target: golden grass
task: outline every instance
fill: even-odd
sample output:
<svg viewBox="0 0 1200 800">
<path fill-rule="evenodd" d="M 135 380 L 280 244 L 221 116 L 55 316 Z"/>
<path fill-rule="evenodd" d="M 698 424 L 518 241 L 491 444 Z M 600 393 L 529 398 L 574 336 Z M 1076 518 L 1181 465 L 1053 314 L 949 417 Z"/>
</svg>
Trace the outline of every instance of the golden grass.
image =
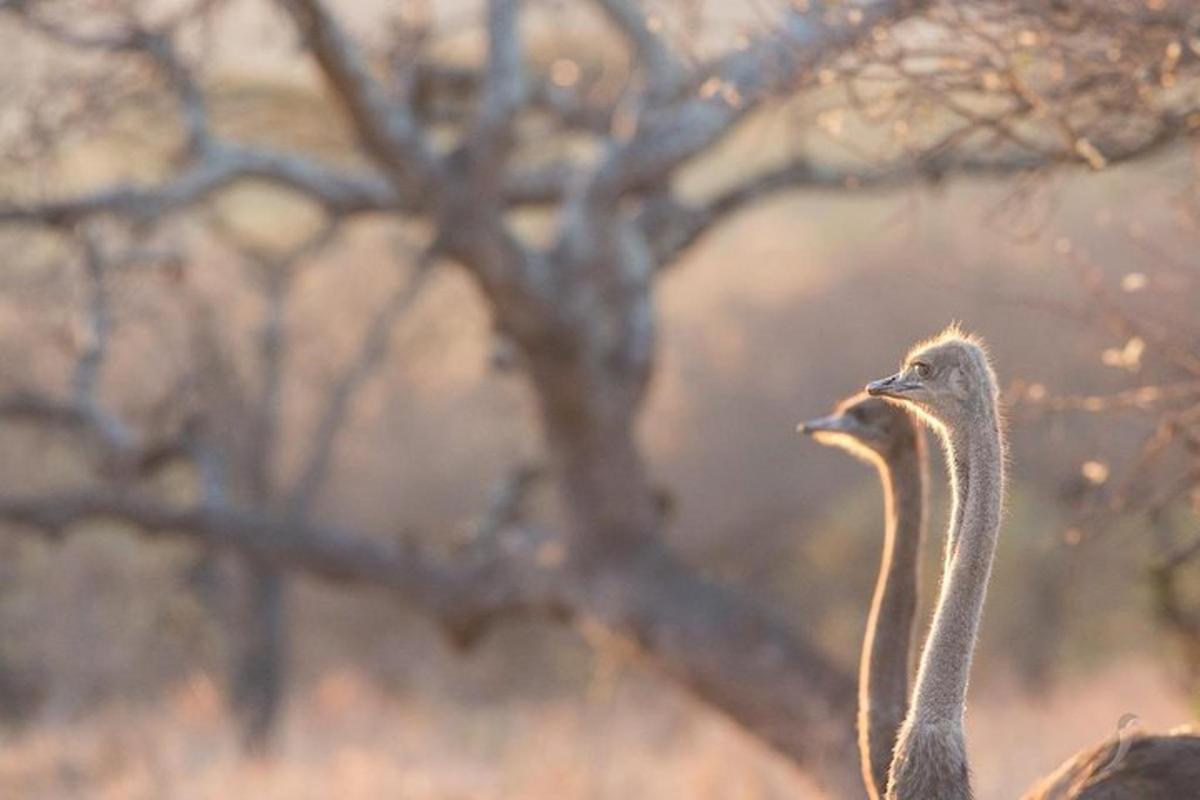
<svg viewBox="0 0 1200 800">
<path fill-rule="evenodd" d="M 111 707 L 74 724 L 43 722 L 9 739 L 0 751 L 0 796 L 29 798 L 85 797 L 130 800 L 137 798 L 402 798 L 409 800 L 611 800 L 630 797 L 753 800 L 818 796 L 800 774 L 734 726 L 648 676 L 631 673 L 585 697 L 537 701 L 427 702 L 421 697 L 387 693 L 354 670 L 330 672 L 293 701 L 276 758 L 254 763 L 239 759 L 230 721 L 213 681 L 199 674 L 180 684 L 153 708 Z M 970 714 L 970 739 L 980 800 L 1010 797 L 1077 748 L 1107 736 L 1123 711 L 1138 712 L 1149 729 L 1163 730 L 1186 719 L 1184 701 L 1152 663 L 1134 659 L 1034 701 L 1007 685 L 982 686 Z"/>
</svg>

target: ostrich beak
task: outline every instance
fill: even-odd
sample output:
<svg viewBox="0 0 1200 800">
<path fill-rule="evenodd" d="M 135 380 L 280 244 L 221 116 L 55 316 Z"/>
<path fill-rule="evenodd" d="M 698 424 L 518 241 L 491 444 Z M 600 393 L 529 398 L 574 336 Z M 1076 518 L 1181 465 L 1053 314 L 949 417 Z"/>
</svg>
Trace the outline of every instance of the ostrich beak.
<svg viewBox="0 0 1200 800">
<path fill-rule="evenodd" d="M 814 419 L 801 423 L 797 427 L 797 432 L 808 435 L 812 435 L 819 432 L 844 432 L 849 430 L 850 426 L 846 417 L 840 414 L 835 414 L 828 416 Z"/>
<path fill-rule="evenodd" d="M 906 393 L 918 388 L 920 384 L 904 377 L 903 373 L 898 373 L 889 377 L 874 381 L 866 385 L 866 392 L 872 396 L 896 398 L 900 398 Z"/>
</svg>

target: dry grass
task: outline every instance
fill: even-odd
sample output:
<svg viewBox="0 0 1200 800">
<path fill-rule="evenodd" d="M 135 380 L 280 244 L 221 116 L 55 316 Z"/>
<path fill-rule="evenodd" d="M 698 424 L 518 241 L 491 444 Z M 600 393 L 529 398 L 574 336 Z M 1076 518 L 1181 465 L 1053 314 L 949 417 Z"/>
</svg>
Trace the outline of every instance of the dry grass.
<svg viewBox="0 0 1200 800">
<path fill-rule="evenodd" d="M 434 703 L 385 692 L 354 671 L 330 672 L 293 704 L 276 759 L 253 764 L 240 760 L 219 693 L 208 678 L 198 675 L 178 687 L 152 709 L 109 708 L 75 724 L 43 722 L 6 742 L 0 757 L 0 797 L 42 798 L 391 798 L 418 800 L 549 800 L 686 797 L 701 800 L 759 800 L 817 796 L 810 786 L 785 763 L 731 725 L 647 676 L 632 673 L 583 697 L 534 702 Z M 1003 685 L 983 686 L 970 714 L 971 738 L 980 800 L 1010 797 L 1073 750 L 1108 734 L 1119 714 L 1131 710 L 1141 715 L 1149 729 L 1164 729 L 1185 720 L 1186 705 L 1157 669 L 1142 660 L 1116 666 L 1075 685 L 1065 685 L 1049 697 L 1034 701 Z"/>
</svg>

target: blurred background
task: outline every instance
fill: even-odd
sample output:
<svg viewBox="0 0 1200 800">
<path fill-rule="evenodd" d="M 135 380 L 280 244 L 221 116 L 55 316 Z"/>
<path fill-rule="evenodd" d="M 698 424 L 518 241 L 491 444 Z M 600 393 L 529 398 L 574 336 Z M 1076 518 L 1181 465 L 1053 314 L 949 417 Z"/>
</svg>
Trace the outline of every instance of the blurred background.
<svg viewBox="0 0 1200 800">
<path fill-rule="evenodd" d="M 1200 699 L 1200 211 L 1196 142 L 1200 15 L 1185 2 L 834 3 L 602 2 L 174 2 L 0 1 L 0 519 L 0 794 L 7 797 L 816 798 L 825 784 L 802 748 L 765 736 L 723 671 L 673 645 L 671 609 L 615 610 L 593 575 L 626 576 L 639 561 L 608 541 L 653 542 L 707 592 L 695 607 L 745 602 L 818 651 L 829 674 L 853 676 L 879 557 L 883 510 L 875 471 L 793 433 L 796 425 L 893 370 L 910 345 L 955 321 L 986 339 L 1002 384 L 1012 446 L 1008 508 L 972 681 L 968 736 L 980 798 L 1011 797 L 1133 712 L 1155 732 L 1195 720 Z M 921 619 L 928 619 L 947 501 L 936 447 Z M 556 579 L 497 579 L 490 564 L 525 558 Z M 629 433 L 629 450 L 604 451 L 614 429 Z"/>
</svg>

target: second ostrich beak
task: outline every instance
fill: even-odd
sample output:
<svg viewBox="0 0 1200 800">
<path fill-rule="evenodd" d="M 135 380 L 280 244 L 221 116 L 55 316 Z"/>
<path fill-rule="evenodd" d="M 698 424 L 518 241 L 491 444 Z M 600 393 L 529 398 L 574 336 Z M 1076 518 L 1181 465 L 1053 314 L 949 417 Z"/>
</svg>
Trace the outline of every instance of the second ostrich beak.
<svg viewBox="0 0 1200 800">
<path fill-rule="evenodd" d="M 849 430 L 850 426 L 846 417 L 840 414 L 836 414 L 814 419 L 798 424 L 796 429 L 798 433 L 809 435 L 821 432 L 844 432 Z"/>
</svg>

